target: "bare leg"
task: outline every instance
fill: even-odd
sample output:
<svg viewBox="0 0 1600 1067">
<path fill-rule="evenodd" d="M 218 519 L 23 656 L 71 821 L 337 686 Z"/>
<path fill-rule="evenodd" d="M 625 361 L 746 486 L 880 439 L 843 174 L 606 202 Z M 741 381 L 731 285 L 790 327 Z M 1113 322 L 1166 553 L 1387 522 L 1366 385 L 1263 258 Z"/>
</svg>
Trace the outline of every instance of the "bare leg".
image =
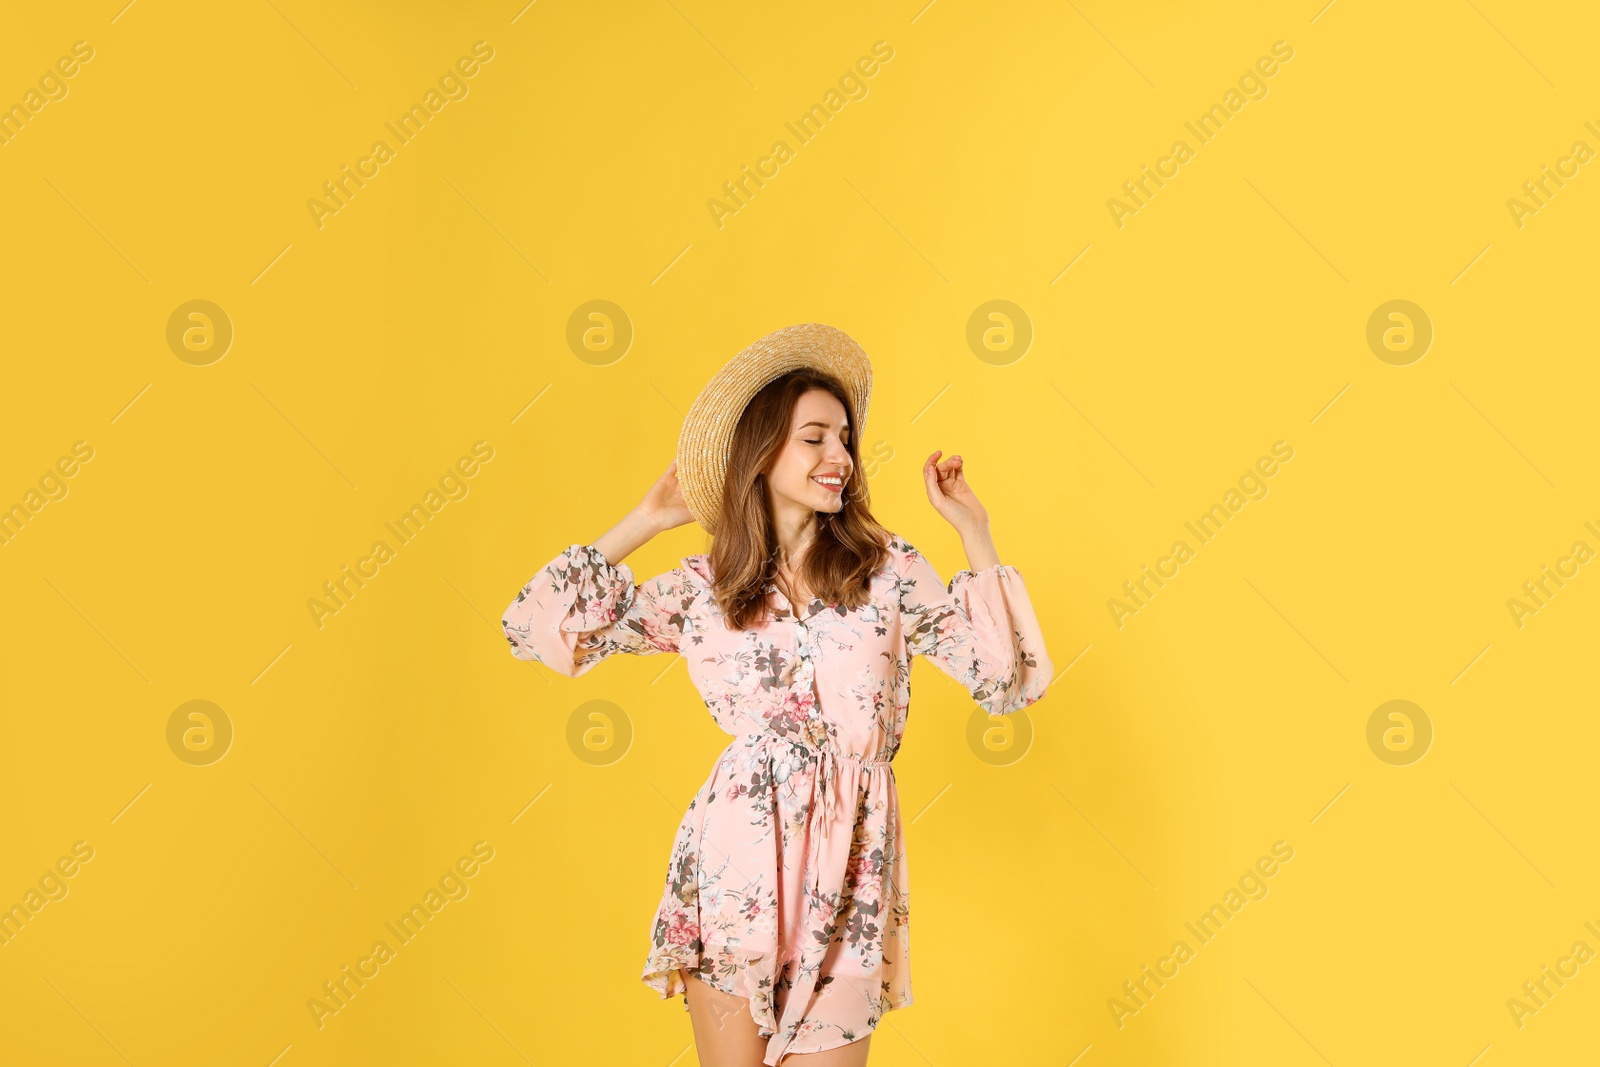
<svg viewBox="0 0 1600 1067">
<path fill-rule="evenodd" d="M 685 972 L 687 990 L 686 994 L 700 1067 L 762 1067 L 767 1042 L 761 1038 L 747 1000 L 727 994 L 707 984 L 696 976 Z"/>
</svg>

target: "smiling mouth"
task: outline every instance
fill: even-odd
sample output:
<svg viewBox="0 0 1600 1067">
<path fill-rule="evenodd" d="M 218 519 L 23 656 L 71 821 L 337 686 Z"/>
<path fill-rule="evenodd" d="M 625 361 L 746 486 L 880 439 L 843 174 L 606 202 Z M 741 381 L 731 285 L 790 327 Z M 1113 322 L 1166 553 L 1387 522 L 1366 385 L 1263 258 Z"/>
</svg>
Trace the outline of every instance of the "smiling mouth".
<svg viewBox="0 0 1600 1067">
<path fill-rule="evenodd" d="M 813 476 L 811 480 L 825 489 L 835 493 L 842 493 L 844 482 L 843 476 L 831 475 L 825 476 Z"/>
</svg>

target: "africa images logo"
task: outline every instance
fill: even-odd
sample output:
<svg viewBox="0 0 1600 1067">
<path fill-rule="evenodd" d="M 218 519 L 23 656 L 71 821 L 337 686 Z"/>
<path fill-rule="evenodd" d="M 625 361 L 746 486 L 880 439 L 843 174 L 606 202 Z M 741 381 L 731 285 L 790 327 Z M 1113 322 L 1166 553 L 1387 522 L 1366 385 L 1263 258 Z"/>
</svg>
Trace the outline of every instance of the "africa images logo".
<svg viewBox="0 0 1600 1067">
<path fill-rule="evenodd" d="M 866 80 L 876 75 L 896 54 L 888 41 L 878 40 L 872 47 L 871 55 L 860 57 L 837 81 L 837 88 L 830 87 L 819 103 L 815 103 L 792 122 L 785 122 L 784 127 L 794 138 L 797 146 L 807 145 L 820 134 L 829 121 L 833 121 L 850 101 L 864 100 L 871 90 Z M 742 166 L 740 176 L 723 183 L 722 194 L 727 200 L 714 197 L 707 199 L 707 207 L 717 228 L 722 230 L 726 218 L 738 214 L 767 182 L 777 177 L 782 166 L 795 158 L 797 149 L 781 138 L 773 143 L 768 155 L 757 158 L 753 169 L 748 163 Z"/>
<path fill-rule="evenodd" d="M 471 91 L 466 79 L 472 78 L 496 55 L 493 47 L 481 40 L 474 43 L 471 54 L 462 56 L 437 79 L 437 88 L 430 87 L 424 95 L 421 103 L 414 103 L 393 122 L 385 122 L 385 127 L 393 136 L 398 147 L 409 144 L 450 102 L 464 100 Z M 379 175 L 382 167 L 397 156 L 397 148 L 380 138 L 372 144 L 370 153 L 357 159 L 353 172 L 350 164 L 343 164 L 341 175 L 322 184 L 325 200 L 314 197 L 307 199 L 307 207 L 318 230 L 324 229 L 326 217 L 338 214 L 365 184 Z"/>
</svg>

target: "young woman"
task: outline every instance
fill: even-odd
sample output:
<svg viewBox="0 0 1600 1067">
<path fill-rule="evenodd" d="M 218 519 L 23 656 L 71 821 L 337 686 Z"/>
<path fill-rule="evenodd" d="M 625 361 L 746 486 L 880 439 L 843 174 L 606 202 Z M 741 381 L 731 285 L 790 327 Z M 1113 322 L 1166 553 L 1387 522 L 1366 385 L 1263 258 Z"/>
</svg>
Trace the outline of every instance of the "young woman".
<svg viewBox="0 0 1600 1067">
<path fill-rule="evenodd" d="M 859 449 L 871 384 L 870 364 L 856 342 L 833 328 L 814 324 L 779 330 L 734 357 L 701 393 L 685 422 L 676 461 L 624 518 L 594 542 L 567 547 L 521 590 L 502 620 L 513 653 L 575 678 L 612 653 L 679 653 L 716 723 L 734 737 L 687 808 L 674 842 L 642 980 L 665 998 L 684 992 L 702 1067 L 857 1067 L 866 1063 L 870 1035 L 885 1012 L 911 1004 L 905 829 L 891 765 L 907 725 L 910 659 L 926 655 L 992 715 L 1013 712 L 1042 698 L 1054 670 L 1019 570 L 999 562 L 985 509 L 964 478 L 961 456 L 930 455 L 922 469 L 930 503 L 960 534 L 969 565 L 945 584 L 925 557 L 872 518 Z M 652 537 L 693 520 L 715 535 L 713 547 L 639 586 L 622 560 Z"/>
</svg>

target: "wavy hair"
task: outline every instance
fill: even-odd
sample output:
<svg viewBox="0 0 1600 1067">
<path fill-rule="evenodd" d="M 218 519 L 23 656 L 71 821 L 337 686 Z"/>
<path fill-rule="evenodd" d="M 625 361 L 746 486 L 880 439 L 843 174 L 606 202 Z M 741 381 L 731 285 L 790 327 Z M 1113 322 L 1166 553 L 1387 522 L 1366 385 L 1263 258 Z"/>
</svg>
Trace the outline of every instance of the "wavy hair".
<svg viewBox="0 0 1600 1067">
<path fill-rule="evenodd" d="M 827 604 L 849 610 L 864 606 L 869 596 L 870 576 L 888 560 L 888 532 L 870 513 L 868 480 L 861 467 L 858 436 L 851 404 L 843 387 L 834 377 L 814 368 L 801 368 L 774 379 L 751 398 L 733 431 L 711 558 L 713 594 L 731 629 L 749 629 L 770 612 L 765 585 L 776 578 L 778 545 L 767 493 L 768 476 L 789 435 L 794 409 L 800 397 L 813 389 L 827 390 L 843 404 L 849 428 L 847 447 L 852 462 L 839 513 L 815 512 L 816 532 L 802 562 L 799 576 L 804 585 Z"/>
</svg>

